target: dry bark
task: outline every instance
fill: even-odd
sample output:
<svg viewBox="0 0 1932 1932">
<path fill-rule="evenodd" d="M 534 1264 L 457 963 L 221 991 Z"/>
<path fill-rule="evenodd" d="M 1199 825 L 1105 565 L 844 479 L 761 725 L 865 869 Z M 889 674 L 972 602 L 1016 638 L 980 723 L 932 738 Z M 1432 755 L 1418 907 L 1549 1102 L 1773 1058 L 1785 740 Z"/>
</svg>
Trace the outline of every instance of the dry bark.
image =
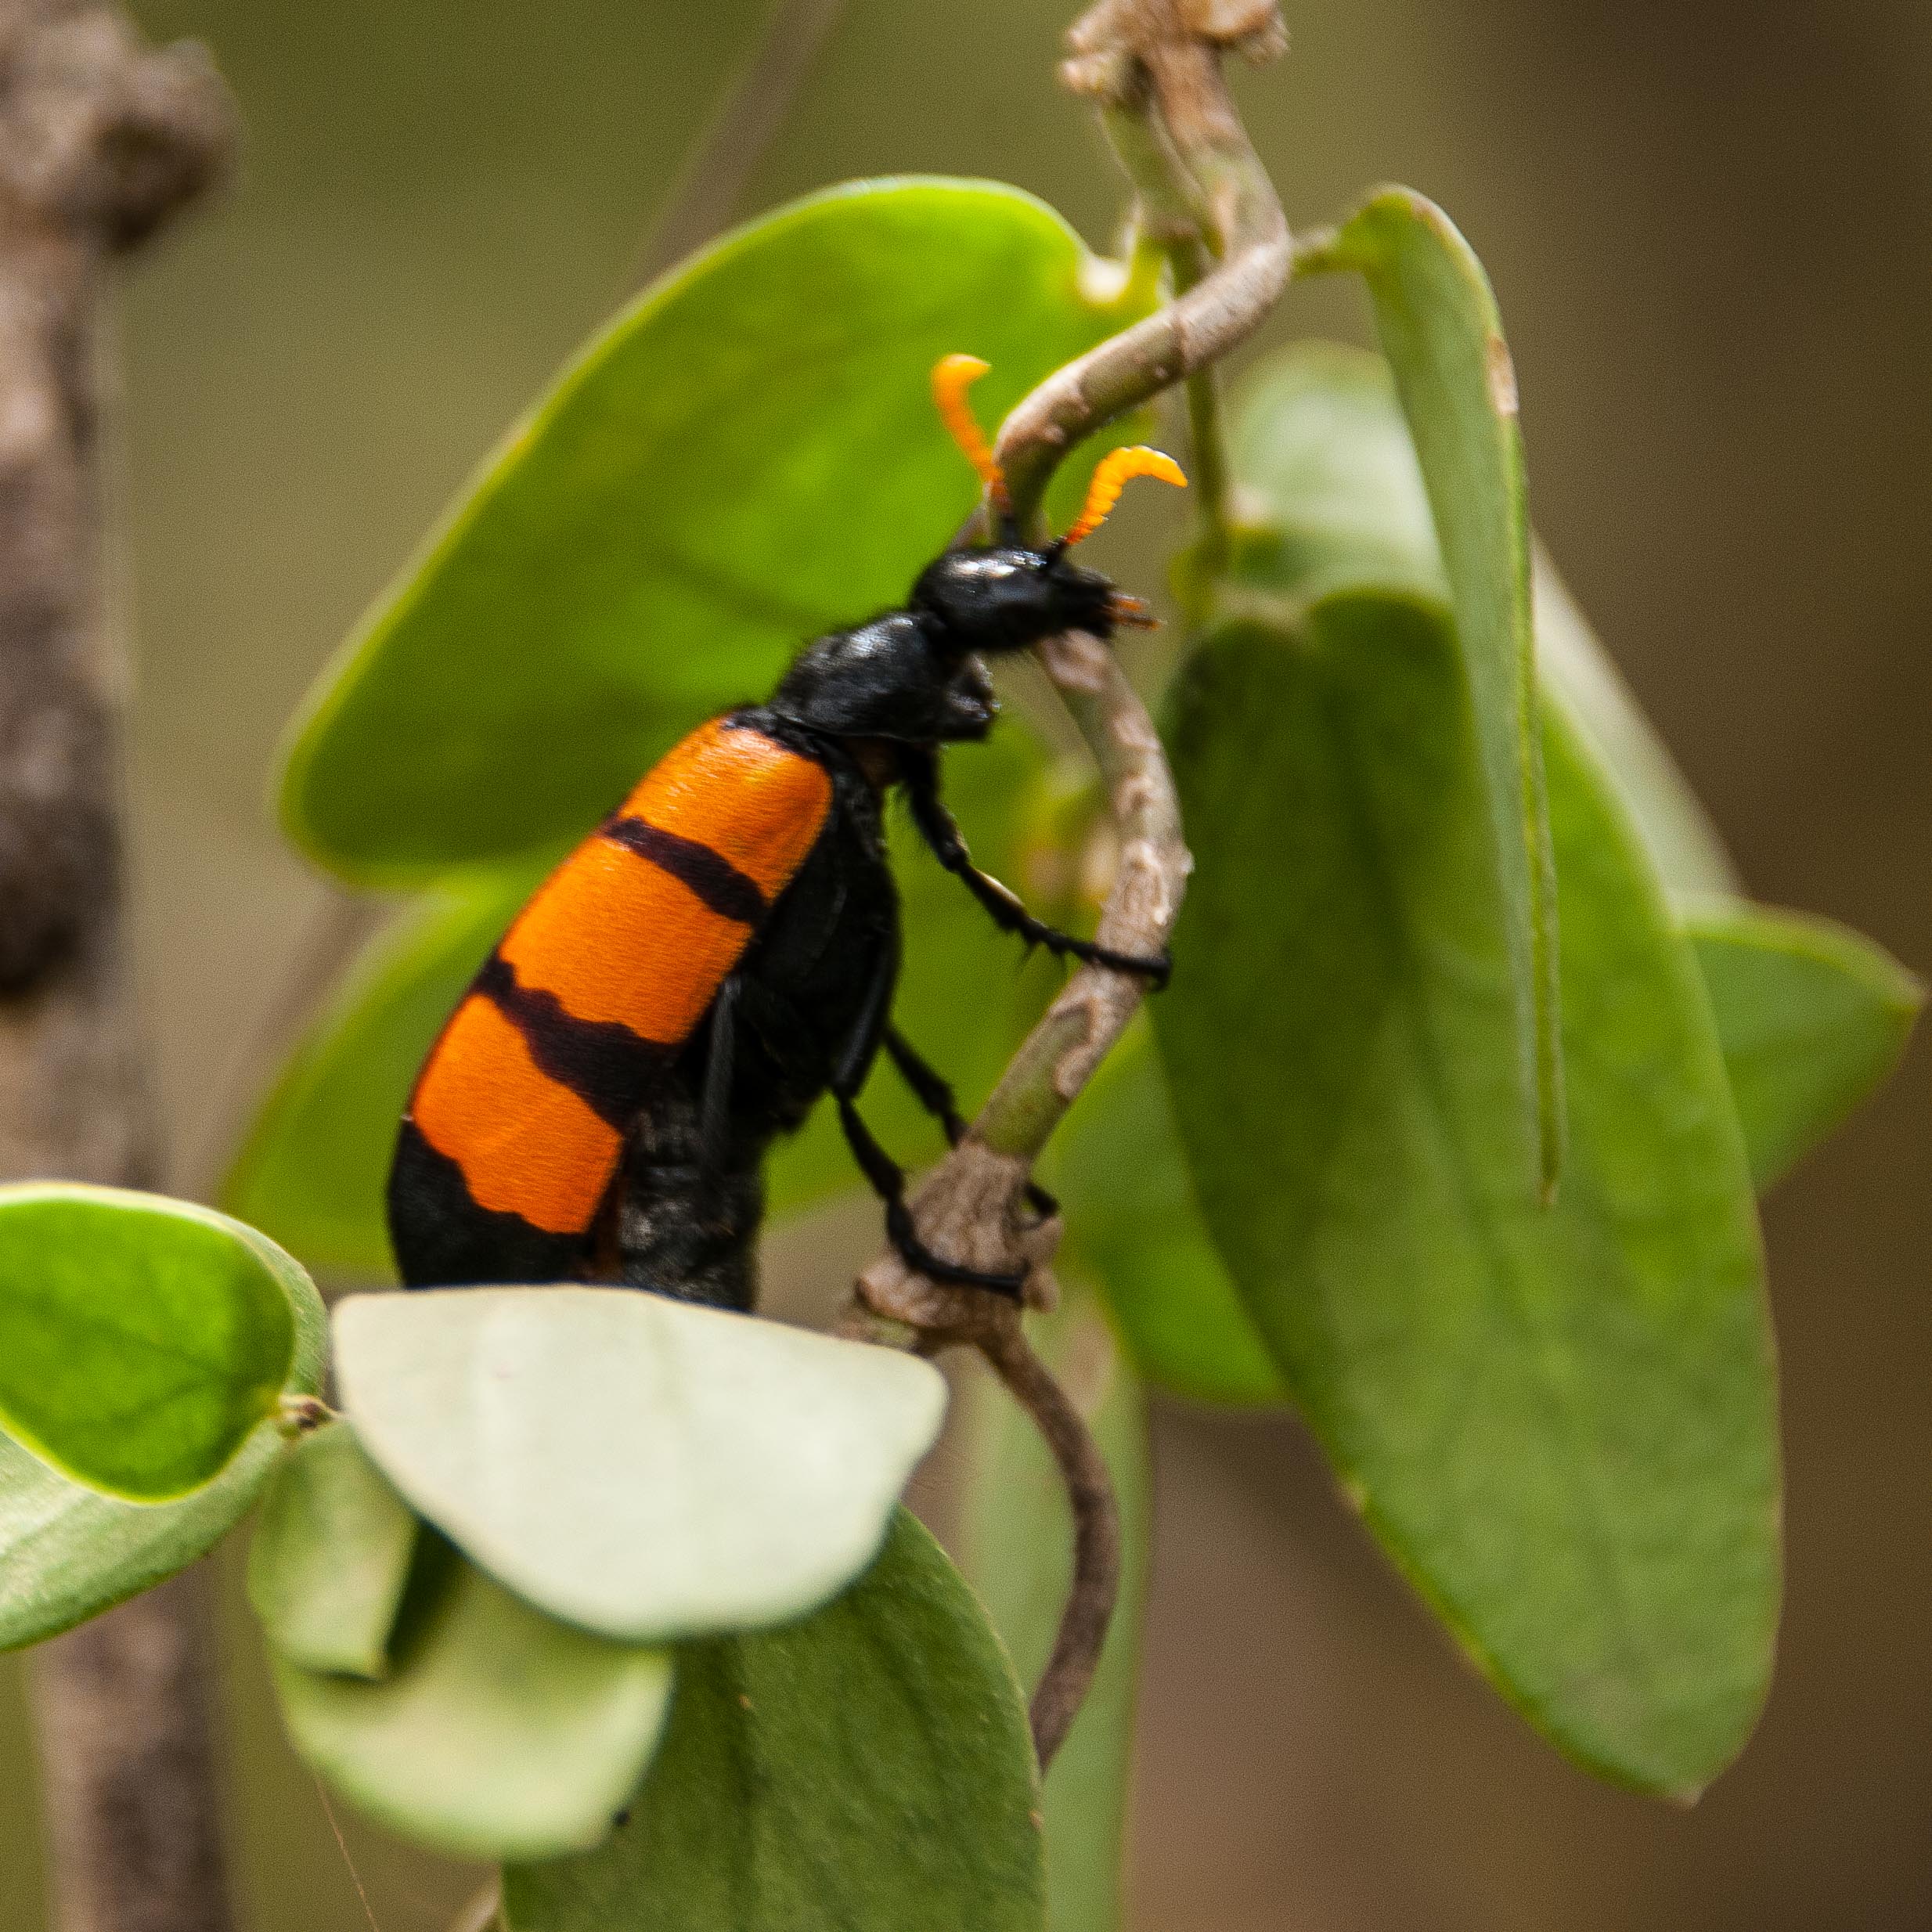
<svg viewBox="0 0 1932 1932">
<path fill-rule="evenodd" d="M 0 0 L 0 1177 L 51 1177 L 139 1187 L 157 1179 L 159 1154 L 131 997 L 124 942 L 117 706 L 126 680 L 123 648 L 107 620 L 103 565 L 99 303 L 114 260 L 143 241 L 218 175 L 233 144 L 227 92 L 198 49 L 148 51 L 117 7 L 65 0 Z M 33 1696 L 45 1778 L 55 1905 L 62 1932 L 225 1932 L 231 1923 L 223 1878 L 196 1583 L 183 1578 L 45 1648 L 34 1660 Z"/>
</svg>

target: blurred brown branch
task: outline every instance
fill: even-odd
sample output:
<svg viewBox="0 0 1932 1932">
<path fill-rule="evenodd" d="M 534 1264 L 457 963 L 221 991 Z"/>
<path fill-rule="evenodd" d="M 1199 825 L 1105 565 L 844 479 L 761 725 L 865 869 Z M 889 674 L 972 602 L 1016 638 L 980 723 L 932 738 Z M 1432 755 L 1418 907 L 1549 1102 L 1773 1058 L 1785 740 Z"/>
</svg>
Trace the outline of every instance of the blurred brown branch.
<svg viewBox="0 0 1932 1932">
<path fill-rule="evenodd" d="M 113 259 L 142 242 L 218 177 L 232 150 L 233 121 L 227 92 L 198 48 L 149 51 L 117 7 L 67 0 L 6 0 L 0 6 L 0 1173 L 151 1185 L 160 1162 L 124 957 L 117 716 L 125 655 L 105 607 L 99 449 L 110 380 L 98 360 L 96 313 Z M 32 1687 L 45 1776 L 55 1903 L 63 1932 L 223 1932 L 229 1925 L 196 1581 L 182 1578 L 49 1645 L 35 1656 Z"/>
</svg>

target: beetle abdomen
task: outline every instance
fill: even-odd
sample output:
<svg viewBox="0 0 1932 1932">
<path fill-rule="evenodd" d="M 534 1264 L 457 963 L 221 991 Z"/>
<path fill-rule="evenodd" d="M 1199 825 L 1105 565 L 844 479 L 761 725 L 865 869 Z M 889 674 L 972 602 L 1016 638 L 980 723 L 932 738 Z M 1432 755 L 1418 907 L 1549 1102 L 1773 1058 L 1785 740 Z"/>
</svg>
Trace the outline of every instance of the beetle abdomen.
<svg viewBox="0 0 1932 1932">
<path fill-rule="evenodd" d="M 658 1072 L 689 1037 L 822 830 L 832 798 L 832 781 L 823 766 L 728 718 L 705 725 L 666 754 L 599 831 L 569 855 L 520 913 L 443 1031 L 418 1078 L 390 1177 L 390 1227 L 404 1279 L 413 1285 L 528 1278 L 534 1260 L 554 1275 L 582 1249 Z"/>
</svg>

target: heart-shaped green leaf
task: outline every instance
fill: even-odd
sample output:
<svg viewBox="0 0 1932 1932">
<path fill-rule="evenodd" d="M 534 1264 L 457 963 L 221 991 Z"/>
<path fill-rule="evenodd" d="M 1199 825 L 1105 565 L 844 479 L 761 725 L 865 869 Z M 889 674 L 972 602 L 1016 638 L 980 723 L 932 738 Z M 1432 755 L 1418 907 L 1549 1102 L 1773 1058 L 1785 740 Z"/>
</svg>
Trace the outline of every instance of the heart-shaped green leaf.
<svg viewBox="0 0 1932 1932">
<path fill-rule="evenodd" d="M 438 1543 L 427 1546 L 391 1645 L 391 1671 L 382 1682 L 309 1671 L 278 1656 L 273 1676 L 287 1729 L 299 1754 L 312 1768 L 376 1820 L 413 1841 L 460 1858 L 548 1858 L 601 1843 L 648 1766 L 670 1703 L 673 1667 L 669 1653 L 610 1642 L 539 1614 Z"/>
<path fill-rule="evenodd" d="M 1680 905 L 1681 922 L 1694 946 L 1707 986 L 1756 1184 L 1765 1189 L 1841 1123 L 1898 1064 L 1926 995 L 1919 982 L 1876 944 L 1832 921 L 1727 899 L 1695 899 Z"/>
<path fill-rule="evenodd" d="M 511 1932 L 1025 1932 L 1044 1927 L 1039 1790 L 1018 1685 L 983 1613 L 928 1535 L 902 1510 L 877 1564 L 851 1590 L 806 1621 L 783 1631 L 712 1642 L 679 1651 L 678 1692 L 665 1743 L 625 1820 L 597 1852 L 507 1871 L 503 1914 Z"/>
<path fill-rule="evenodd" d="M 935 420 L 927 380 L 940 355 L 967 350 L 993 364 L 982 398 L 989 420 L 1043 376 L 1145 312 L 1155 292 L 1094 261 L 1054 212 L 1012 189 L 964 181 L 909 180 L 863 184 L 809 198 L 738 230 L 652 288 L 589 345 L 491 460 L 315 691 L 289 750 L 282 802 L 290 835 L 325 864 L 362 881 L 410 881 L 580 835 L 683 730 L 710 712 L 763 696 L 802 640 L 902 600 L 918 568 L 943 546 L 971 506 L 978 483 Z"/>
<path fill-rule="evenodd" d="M 292 1260 L 251 1230 L 207 1209 L 153 1195 L 74 1184 L 32 1182 L 0 1188 L 0 1425 L 62 1472 L 105 1493 L 145 1503 L 171 1501 L 214 1480 L 289 1388 L 313 1390 L 297 1354 L 297 1323 L 313 1324 L 320 1311 L 312 1285 Z"/>
<path fill-rule="evenodd" d="M 1768 1673 L 1778 1593 L 1778 1483 L 1772 1357 L 1748 1176 L 1703 989 L 1640 843 L 1574 732 L 1557 719 L 1548 741 L 1561 903 L 1572 1151 L 1562 1197 L 1542 1210 L 1516 1184 L 1514 974 L 1473 713 L 1446 612 L 1429 600 L 1352 593 L 1226 629 L 1195 658 L 1177 702 L 1175 769 L 1201 864 L 1177 932 L 1175 982 L 1154 1014 L 1202 1211 L 1220 1254 L 1302 1407 L 1379 1536 L 1505 1693 L 1567 1752 L 1616 1777 L 1650 1790 L 1694 1790 L 1735 1754 L 1756 1716 Z"/>
<path fill-rule="evenodd" d="M 1465 662 L 1490 815 L 1493 863 L 1502 896 L 1516 1020 L 1515 1051 L 1531 1105 L 1537 1163 L 1547 1190 L 1559 1173 L 1564 1126 L 1555 896 L 1535 679 L 1530 532 L 1516 378 L 1494 297 L 1480 262 L 1445 214 L 1413 191 L 1390 187 L 1379 191 L 1299 265 L 1305 270 L 1354 269 L 1363 274 L 1421 465 L 1456 615 L 1455 633 Z"/>
<path fill-rule="evenodd" d="M 170 1577 L 205 1555 L 250 1509 L 288 1446 L 272 1423 L 263 1423 L 213 1482 L 177 1501 L 154 1505 L 131 1503 L 73 1482 L 4 1436 L 0 1436 L 0 1652 L 21 1648 L 58 1635 Z"/>
<path fill-rule="evenodd" d="M 1234 1406 L 1278 1406 L 1286 1400 L 1285 1387 L 1208 1236 L 1196 1205 L 1193 1181 L 1173 1123 L 1165 1077 L 1143 1021 L 1112 1050 L 1057 1137 L 1060 1158 L 1053 1182 L 1066 1217 L 1068 1253 L 1073 1267 L 1098 1282 L 1137 1366 L 1164 1387 L 1197 1400 Z"/>
<path fill-rule="evenodd" d="M 1121 1922 L 1123 1865 L 1148 1559 L 1151 1475 L 1144 1395 L 1088 1296 L 1075 1291 L 1058 1314 L 1033 1324 L 1030 1339 L 1090 1428 L 1112 1474 L 1121 1525 L 1120 1592 L 1096 1674 L 1080 1714 L 1046 1775 L 1043 1793 L 1050 1932 L 1115 1932 Z M 1036 1682 L 1055 1642 L 1071 1581 L 1073 1523 L 1062 1477 L 1037 1429 L 996 1381 L 975 1377 L 964 1441 L 972 1467 L 964 1526 L 965 1568 L 1025 1684 Z"/>
<path fill-rule="evenodd" d="M 387 1673 L 388 1641 L 408 1580 L 417 1534 L 417 1519 L 361 1450 L 348 1425 L 336 1421 L 301 1439 L 283 1460 L 268 1494 L 250 1548 L 248 1594 L 272 1648 L 290 1663 L 309 1671 L 380 1678 Z"/>
<path fill-rule="evenodd" d="M 336 1364 L 344 1404 L 362 1446 L 409 1501 L 497 1579 L 551 1613 L 611 1637 L 643 1642 L 773 1624 L 801 1615 L 838 1591 L 874 1559 L 904 1482 L 935 1438 L 945 1408 L 944 1382 L 929 1364 L 894 1352 L 630 1290 L 562 1287 L 453 1290 L 350 1297 L 336 1307 Z"/>
<path fill-rule="evenodd" d="M 1267 514 L 1241 532 L 1231 583 L 1300 604 L 1348 589 L 1447 594 L 1423 479 L 1386 365 L 1380 357 L 1338 344 L 1307 342 L 1263 360 L 1242 384 L 1234 420 L 1235 463 L 1249 499 Z M 1214 1402 L 1267 1400 L 1274 1372 L 1192 1210 L 1190 1184 L 1148 1180 L 1171 1173 L 1164 1092 L 1140 1067 L 1132 1039 L 1115 1052 L 1062 1133 L 1058 1187 L 1069 1209 L 1069 1242 L 1098 1278 L 1142 1372 L 1176 1392 Z M 1757 1180 L 1767 1185 L 1792 1151 L 1819 1138 L 1883 1073 L 1907 1015 L 1909 986 L 1849 935 L 1829 943 L 1757 927 L 1757 913 L 1732 925 L 1716 901 L 1700 901 L 1690 917 Z M 1538 559 L 1537 623 L 1540 670 L 1607 763 L 1665 883 L 1686 890 L 1729 892 L 1736 876 L 1715 829 L 1551 567 Z M 1782 1018 L 1764 1017 L 1779 1040 L 1774 1062 L 1753 1067 L 1756 1015 L 1768 1001 Z"/>
</svg>

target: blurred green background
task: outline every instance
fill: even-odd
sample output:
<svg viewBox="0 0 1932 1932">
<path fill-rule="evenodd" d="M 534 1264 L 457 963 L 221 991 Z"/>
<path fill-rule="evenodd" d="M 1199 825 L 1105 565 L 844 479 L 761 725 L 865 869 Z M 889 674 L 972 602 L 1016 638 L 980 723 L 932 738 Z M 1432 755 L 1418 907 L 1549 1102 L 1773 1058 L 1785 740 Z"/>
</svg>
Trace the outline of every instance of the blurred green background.
<svg viewBox="0 0 1932 1932">
<path fill-rule="evenodd" d="M 1923 475 L 1932 427 L 1932 14 L 1920 0 L 1299 1 L 1291 59 L 1241 88 L 1293 222 L 1325 220 L 1377 179 L 1404 179 L 1443 202 L 1484 256 L 1510 325 L 1540 530 L 1732 842 L 1755 895 L 1846 918 L 1924 973 L 1932 961 L 1932 562 Z M 122 304 L 124 604 L 136 639 L 135 821 L 142 979 L 183 1189 L 204 1186 L 240 1105 L 245 1047 L 319 896 L 272 831 L 261 800 L 276 732 L 323 658 L 512 415 L 625 291 L 673 167 L 760 28 L 762 8 L 611 0 L 146 0 L 135 10 L 152 34 L 210 42 L 241 101 L 248 146 L 236 189 L 138 269 Z M 1679 1812 L 1599 1788 L 1551 1756 L 1475 1680 L 1380 1564 L 1296 1429 L 1164 1408 L 1157 1428 L 1162 1515 L 1131 1876 L 1141 1932 L 1507 1932 L 1510 1927 L 1920 1930 L 1932 1921 L 1932 1053 L 1923 1039 L 1888 1092 L 1773 1198 L 1767 1217 L 1786 1379 L 1791 1586 L 1779 1678 L 1760 1736 L 1696 1808 Z M 1066 5 L 855 0 L 746 199 L 747 211 L 846 175 L 920 169 L 1005 176 L 1055 202 L 1097 242 L 1116 220 L 1116 186 L 1094 135 L 1051 80 Z M 229 1579 L 226 1728 L 247 1922 L 265 1932 L 349 1932 L 367 1923 L 314 1786 L 283 1750 Z M 42 1923 L 18 1664 L 0 1659 L 0 1927 Z M 343 1820 L 382 1932 L 444 1926 L 470 1875 L 409 1857 Z M 831 1282 L 877 1238 L 866 1213 L 780 1242 L 777 1271 Z M 1292 297 L 1274 333 L 1361 333 L 1354 301 L 1331 288 Z"/>
</svg>

